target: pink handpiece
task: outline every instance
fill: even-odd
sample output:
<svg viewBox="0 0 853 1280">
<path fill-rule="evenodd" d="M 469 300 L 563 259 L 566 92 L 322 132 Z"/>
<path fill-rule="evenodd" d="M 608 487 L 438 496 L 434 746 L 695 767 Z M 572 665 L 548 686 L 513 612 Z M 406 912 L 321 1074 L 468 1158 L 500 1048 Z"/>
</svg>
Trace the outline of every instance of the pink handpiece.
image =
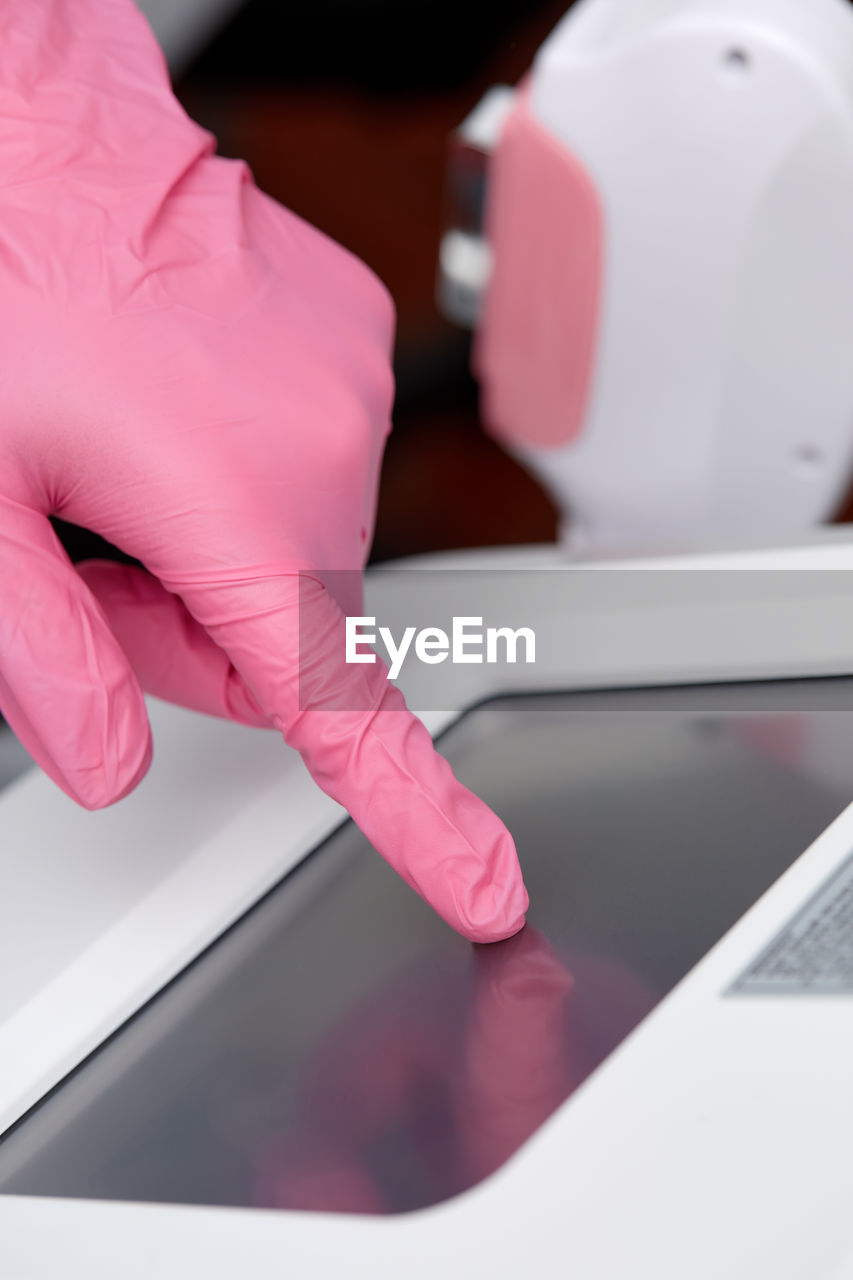
<svg viewBox="0 0 853 1280">
<path fill-rule="evenodd" d="M 457 781 L 379 665 L 345 666 L 341 612 L 359 610 L 359 599 L 334 600 L 322 583 L 322 568 L 362 570 L 372 533 L 379 469 L 393 395 L 389 361 L 394 312 L 386 292 L 363 264 L 257 190 L 245 165 L 214 156 L 212 137 L 188 119 L 173 96 L 159 47 L 131 0 L 1 0 L 4 32 L 0 47 L 0 277 L 4 316 L 0 438 L 0 707 L 26 747 L 65 792 L 90 809 L 113 803 L 139 783 L 151 759 L 150 733 L 141 688 L 206 712 L 280 729 L 324 790 L 341 802 L 384 857 L 455 929 L 474 941 L 501 940 L 522 928 L 527 898 L 511 837 L 499 819 Z M 94 530 L 141 561 L 149 572 L 97 561 L 73 570 L 47 519 L 51 513 Z M 330 690 L 348 710 L 332 711 L 299 701 L 299 574 L 315 574 L 302 589 L 303 643 L 308 609 L 312 688 L 320 702 Z"/>
<path fill-rule="evenodd" d="M 491 166 L 486 217 L 494 264 L 475 345 L 474 364 L 482 389 L 482 411 L 488 427 L 504 444 L 544 450 L 567 445 L 579 438 L 584 429 L 591 392 L 600 324 L 605 229 L 602 204 L 595 183 L 579 159 L 538 121 L 532 109 L 529 81 L 519 87 Z"/>
</svg>

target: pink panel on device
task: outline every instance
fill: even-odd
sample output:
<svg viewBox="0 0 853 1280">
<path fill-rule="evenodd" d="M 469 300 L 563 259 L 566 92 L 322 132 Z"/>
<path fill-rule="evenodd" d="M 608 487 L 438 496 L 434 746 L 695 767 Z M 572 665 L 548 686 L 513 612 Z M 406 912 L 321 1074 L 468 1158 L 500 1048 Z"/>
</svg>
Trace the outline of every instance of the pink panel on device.
<svg viewBox="0 0 853 1280">
<path fill-rule="evenodd" d="M 581 433 L 591 381 L 602 279 L 603 221 L 600 201 L 592 179 L 571 152 L 533 119 L 526 90 L 522 90 L 506 124 L 490 172 L 487 229 L 494 256 L 494 266 L 475 349 L 475 370 L 481 383 L 484 420 L 493 433 L 510 444 L 554 447 L 568 443 Z"/>
</svg>

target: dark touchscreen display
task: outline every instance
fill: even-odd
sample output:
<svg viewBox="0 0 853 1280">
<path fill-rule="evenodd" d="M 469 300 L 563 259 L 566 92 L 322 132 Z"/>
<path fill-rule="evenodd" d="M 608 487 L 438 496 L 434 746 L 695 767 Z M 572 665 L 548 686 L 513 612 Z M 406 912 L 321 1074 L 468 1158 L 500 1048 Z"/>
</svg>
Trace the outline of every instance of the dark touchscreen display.
<svg viewBox="0 0 853 1280">
<path fill-rule="evenodd" d="M 502 698 L 472 709 L 439 742 L 460 778 L 499 812 L 516 838 L 531 897 L 529 925 L 515 940 L 476 948 L 455 935 L 386 867 L 351 823 L 341 828 L 0 1142 L 0 1192 L 381 1213 L 409 1210 L 449 1198 L 494 1171 L 553 1112 L 853 799 L 853 685 L 848 681 L 808 681 L 783 684 Z"/>
</svg>

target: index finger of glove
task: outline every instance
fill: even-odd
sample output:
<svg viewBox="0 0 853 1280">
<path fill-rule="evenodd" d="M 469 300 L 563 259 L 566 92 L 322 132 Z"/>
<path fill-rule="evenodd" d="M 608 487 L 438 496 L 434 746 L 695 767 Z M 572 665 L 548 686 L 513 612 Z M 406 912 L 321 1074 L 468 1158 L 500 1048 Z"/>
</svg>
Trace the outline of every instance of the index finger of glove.
<svg viewBox="0 0 853 1280">
<path fill-rule="evenodd" d="M 345 663 L 345 617 L 318 578 L 294 572 L 231 582 L 169 584 L 232 661 L 265 714 L 301 754 L 317 783 L 346 808 L 378 852 L 454 929 L 473 941 L 488 942 L 511 936 L 523 926 L 527 899 L 513 841 L 500 819 L 456 779 L 447 761 L 437 753 L 425 725 L 407 709 L 399 691 L 388 680 L 382 663 L 352 666 Z"/>
</svg>

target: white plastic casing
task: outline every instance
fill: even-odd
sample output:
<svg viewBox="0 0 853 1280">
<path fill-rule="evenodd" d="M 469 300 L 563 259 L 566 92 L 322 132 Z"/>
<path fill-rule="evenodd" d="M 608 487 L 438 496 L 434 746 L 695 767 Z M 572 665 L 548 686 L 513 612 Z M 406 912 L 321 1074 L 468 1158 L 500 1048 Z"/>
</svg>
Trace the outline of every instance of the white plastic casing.
<svg viewBox="0 0 853 1280">
<path fill-rule="evenodd" d="M 853 8 L 844 0 L 580 0 L 541 48 L 531 75 L 531 112 L 585 167 L 600 194 L 604 223 L 603 280 L 590 395 L 580 436 L 563 447 L 518 450 L 571 516 L 571 537 L 578 549 L 686 545 L 717 535 L 789 533 L 829 519 L 848 485 L 853 451 Z"/>
<path fill-rule="evenodd" d="M 775 885 L 501 1170 L 469 1191 L 423 1211 L 383 1216 L 0 1195 L 0 1277 L 4 1280 L 280 1280 L 284 1277 L 374 1280 L 516 1280 L 520 1276 L 584 1280 L 842 1280 L 853 1277 L 853 1089 L 853 1021 L 850 995 L 727 997 L 732 983 L 836 870 L 851 859 L 853 811 L 851 804 Z M 154 704 L 155 760 L 150 774 L 133 796 L 108 810 L 86 814 L 35 769 L 0 794 L 0 887 L 5 916 L 0 938 L 0 1128 L 4 1129 L 122 1024 L 335 827 L 343 815 L 275 735 Z M 633 583 L 620 573 L 611 592 L 580 606 L 577 586 L 627 565 L 569 566 L 554 547 L 475 551 L 412 562 L 408 575 L 368 574 L 366 605 L 393 625 L 432 598 L 446 603 L 447 575 L 414 570 L 479 570 L 490 587 L 485 609 L 504 609 L 510 574 L 515 597 L 538 600 L 554 640 L 531 667 L 462 666 L 456 707 L 429 717 L 434 731 L 493 693 L 798 678 L 853 673 L 853 543 L 844 531 L 822 531 L 801 546 L 631 564 Z M 822 762 L 833 747 L 831 737 L 808 742 L 808 753 Z M 471 601 L 465 573 L 455 589 Z"/>
</svg>

